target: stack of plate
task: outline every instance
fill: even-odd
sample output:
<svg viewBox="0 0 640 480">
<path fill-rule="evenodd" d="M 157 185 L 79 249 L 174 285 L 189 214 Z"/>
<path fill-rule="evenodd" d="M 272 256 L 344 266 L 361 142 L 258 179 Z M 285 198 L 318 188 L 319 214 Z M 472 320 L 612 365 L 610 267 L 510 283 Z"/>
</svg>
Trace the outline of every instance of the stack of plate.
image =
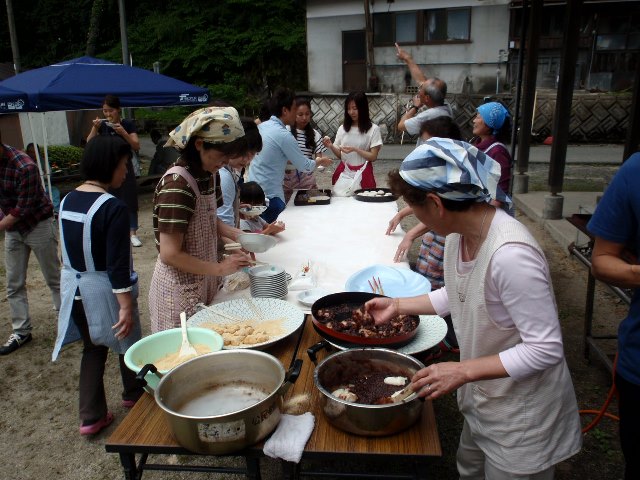
<svg viewBox="0 0 640 480">
<path fill-rule="evenodd" d="M 287 275 L 282 267 L 271 265 L 265 265 L 263 266 L 257 266 L 249 269 L 250 285 L 250 289 L 252 297 L 265 298 L 285 298 L 288 292 L 287 281 Z"/>
</svg>

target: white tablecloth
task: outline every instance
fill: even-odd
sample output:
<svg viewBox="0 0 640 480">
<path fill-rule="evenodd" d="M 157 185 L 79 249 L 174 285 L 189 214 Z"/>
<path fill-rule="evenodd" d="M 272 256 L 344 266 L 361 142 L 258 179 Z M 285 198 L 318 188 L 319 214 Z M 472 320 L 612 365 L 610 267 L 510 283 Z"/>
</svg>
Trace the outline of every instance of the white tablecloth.
<svg viewBox="0 0 640 480">
<path fill-rule="evenodd" d="M 316 287 L 321 288 L 331 293 L 344 291 L 345 282 L 354 273 L 366 267 L 378 264 L 409 268 L 408 262 L 394 263 L 393 258 L 404 233 L 400 227 L 390 236 L 385 235 L 388 223 L 397 212 L 397 202 L 361 202 L 352 197 L 332 197 L 329 205 L 315 205 L 295 206 L 292 199 L 278 218 L 286 224 L 286 230 L 276 236 L 278 243 L 269 251 L 255 256 L 257 260 L 282 267 L 295 278 L 297 274 L 309 261 L 317 282 Z M 214 303 L 249 295 L 248 289 L 230 294 L 223 291 L 219 292 Z M 308 313 L 310 309 L 298 302 L 297 297 L 301 290 L 296 291 L 290 290 L 286 300 L 298 305 L 302 310 Z"/>
</svg>

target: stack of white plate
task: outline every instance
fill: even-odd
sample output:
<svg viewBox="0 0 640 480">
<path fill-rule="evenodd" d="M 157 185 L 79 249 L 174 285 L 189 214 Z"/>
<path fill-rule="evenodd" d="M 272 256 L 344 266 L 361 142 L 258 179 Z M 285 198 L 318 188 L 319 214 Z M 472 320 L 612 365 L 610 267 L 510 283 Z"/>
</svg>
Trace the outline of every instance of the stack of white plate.
<svg viewBox="0 0 640 480">
<path fill-rule="evenodd" d="M 265 265 L 263 266 L 257 266 L 249 269 L 250 285 L 250 290 L 252 297 L 265 298 L 285 298 L 288 292 L 287 281 L 287 275 L 282 267 L 271 265 Z"/>
</svg>

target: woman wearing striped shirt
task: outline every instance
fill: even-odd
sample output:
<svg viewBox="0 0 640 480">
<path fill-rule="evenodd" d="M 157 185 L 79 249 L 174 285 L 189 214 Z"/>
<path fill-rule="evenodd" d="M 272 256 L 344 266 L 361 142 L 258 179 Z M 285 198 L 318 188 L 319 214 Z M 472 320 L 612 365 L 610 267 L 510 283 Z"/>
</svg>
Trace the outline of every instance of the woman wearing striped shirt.
<svg viewBox="0 0 640 480">
<path fill-rule="evenodd" d="M 307 158 L 312 159 L 324 157 L 323 153 L 328 149 L 323 145 L 321 133 L 312 127 L 312 113 L 310 99 L 303 97 L 296 97 L 295 102 L 296 113 L 295 128 L 290 129 L 301 151 Z M 296 170 L 294 166 L 289 162 L 285 170 L 285 175 L 283 181 L 283 185 L 286 203 L 295 189 L 316 189 L 317 185 L 315 177 L 313 172 L 304 172 Z M 317 167 L 322 170 L 325 167 Z"/>
</svg>

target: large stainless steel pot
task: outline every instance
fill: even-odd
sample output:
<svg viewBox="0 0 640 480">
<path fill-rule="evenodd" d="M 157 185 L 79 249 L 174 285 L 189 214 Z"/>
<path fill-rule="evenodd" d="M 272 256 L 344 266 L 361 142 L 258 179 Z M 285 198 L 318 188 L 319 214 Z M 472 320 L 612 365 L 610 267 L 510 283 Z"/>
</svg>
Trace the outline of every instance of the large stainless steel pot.
<svg viewBox="0 0 640 480">
<path fill-rule="evenodd" d="M 339 399 L 331 395 L 331 389 L 339 385 L 347 385 L 358 376 L 374 371 L 388 372 L 390 376 L 404 376 L 411 378 L 415 372 L 424 368 L 424 364 L 410 356 L 386 349 L 372 348 L 361 348 L 337 352 L 324 359 L 314 370 L 314 383 L 321 393 L 323 411 L 329 422 L 341 429 L 355 434 L 369 436 L 381 436 L 396 433 L 409 427 L 419 418 L 424 406 L 423 401 L 414 394 L 399 402 L 380 405 L 370 405 L 354 403 Z"/>
<path fill-rule="evenodd" d="M 176 440 L 184 447 L 197 453 L 210 454 L 225 454 L 237 451 L 260 441 L 275 429 L 280 419 L 284 395 L 299 375 L 301 363 L 299 359 L 287 373 L 278 359 L 264 352 L 252 350 L 238 349 L 216 352 L 195 358 L 171 370 L 163 377 L 155 391 L 156 402 L 165 412 Z"/>
</svg>

